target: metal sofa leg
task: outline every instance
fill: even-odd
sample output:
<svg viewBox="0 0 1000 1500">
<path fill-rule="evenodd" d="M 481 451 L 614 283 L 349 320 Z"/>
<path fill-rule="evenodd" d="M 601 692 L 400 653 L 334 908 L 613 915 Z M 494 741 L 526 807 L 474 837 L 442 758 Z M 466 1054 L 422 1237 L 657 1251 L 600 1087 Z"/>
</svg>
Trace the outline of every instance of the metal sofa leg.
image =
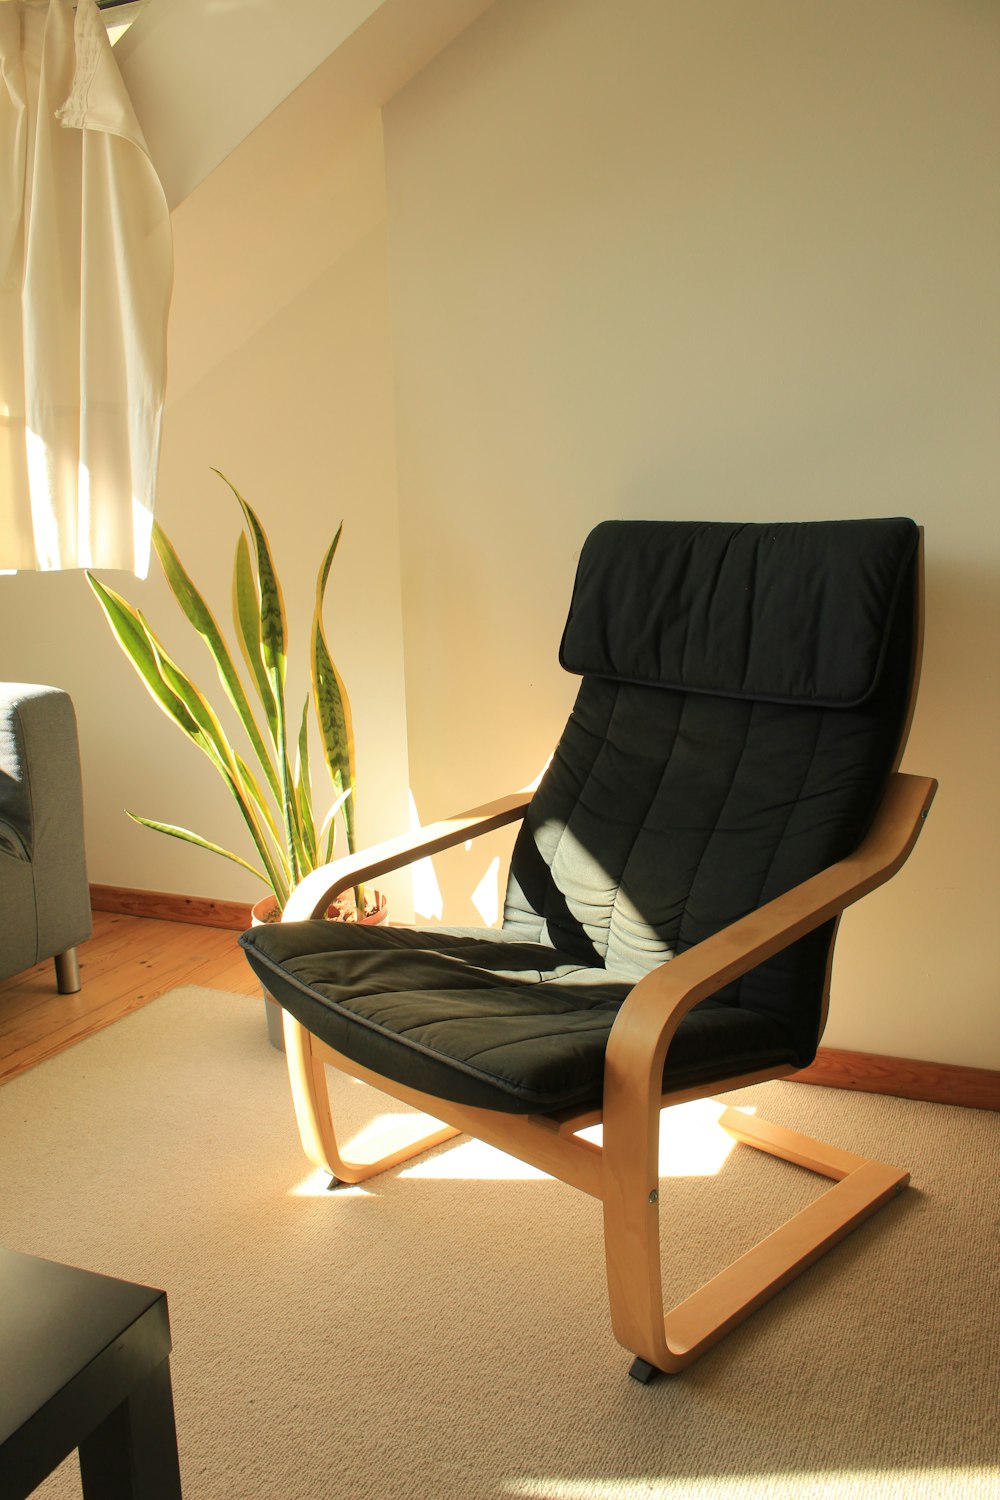
<svg viewBox="0 0 1000 1500">
<path fill-rule="evenodd" d="M 65 951 L 55 955 L 54 959 L 57 987 L 58 992 L 64 994 L 77 993 L 81 988 L 80 970 L 76 948 L 72 947 Z"/>
</svg>

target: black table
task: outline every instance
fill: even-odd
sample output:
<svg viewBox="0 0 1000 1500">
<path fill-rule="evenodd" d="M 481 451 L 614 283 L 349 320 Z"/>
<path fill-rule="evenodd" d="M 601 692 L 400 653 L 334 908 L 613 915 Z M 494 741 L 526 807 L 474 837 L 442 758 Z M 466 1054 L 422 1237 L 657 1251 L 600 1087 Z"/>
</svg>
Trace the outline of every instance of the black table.
<svg viewBox="0 0 1000 1500">
<path fill-rule="evenodd" d="M 170 1340 L 166 1297 L 164 1292 L 0 1248 L 0 1500 L 22 1500 L 76 1447 L 86 1500 L 179 1500 L 181 1493 L 169 1368 Z"/>
</svg>

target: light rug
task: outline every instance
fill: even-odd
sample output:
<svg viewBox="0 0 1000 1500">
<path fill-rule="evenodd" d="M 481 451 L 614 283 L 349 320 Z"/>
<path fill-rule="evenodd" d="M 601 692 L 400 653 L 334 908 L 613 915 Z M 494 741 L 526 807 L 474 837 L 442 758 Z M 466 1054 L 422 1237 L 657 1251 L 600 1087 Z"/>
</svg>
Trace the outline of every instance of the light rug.
<svg viewBox="0 0 1000 1500">
<path fill-rule="evenodd" d="M 782 1083 L 747 1091 L 736 1100 L 779 1122 L 912 1168 L 914 1185 L 684 1375 L 642 1387 L 627 1379 L 629 1360 L 608 1331 L 598 1203 L 464 1139 L 360 1188 L 330 1192 L 310 1178 L 296 1138 L 282 1056 L 267 1044 L 261 1000 L 190 987 L 172 993 L 0 1089 L 0 1242 L 17 1249 L 167 1289 L 174 1343 L 172 1372 L 186 1500 L 388 1500 L 397 1496 L 463 1500 L 597 1500 L 604 1497 L 721 1500 L 998 1496 L 998 1116 Z M 681 1294 L 812 1195 L 812 1177 L 742 1147 L 730 1153 L 708 1105 L 681 1112 L 661 1188 L 673 1287 Z M 71 1459 L 38 1492 L 50 1500 L 81 1494 Z M 343 1106 L 360 1120 L 370 1093 L 344 1081 Z"/>
</svg>

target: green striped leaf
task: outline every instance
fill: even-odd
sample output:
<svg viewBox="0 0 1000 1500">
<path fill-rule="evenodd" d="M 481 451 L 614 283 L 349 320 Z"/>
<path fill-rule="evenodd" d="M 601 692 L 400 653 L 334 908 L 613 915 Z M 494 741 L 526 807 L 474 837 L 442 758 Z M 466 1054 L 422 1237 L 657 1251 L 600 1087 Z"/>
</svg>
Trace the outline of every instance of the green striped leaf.
<svg viewBox="0 0 1000 1500">
<path fill-rule="evenodd" d="M 248 542 L 242 530 L 237 545 L 234 566 L 233 591 L 233 614 L 240 648 L 263 707 L 273 745 L 277 746 L 277 715 L 272 689 L 264 669 L 260 641 L 260 599 L 252 567 Z M 280 800 L 280 791 L 275 791 L 276 800 Z"/>
<path fill-rule="evenodd" d="M 288 896 L 288 883 L 263 845 L 252 812 L 242 797 L 227 766 L 225 750 L 217 741 L 210 709 L 204 712 L 196 689 L 172 661 L 140 612 L 88 572 L 87 578 L 102 607 L 115 638 L 153 699 L 162 710 L 213 763 L 235 797 L 267 870 L 271 889 L 283 888 Z"/>
<path fill-rule="evenodd" d="M 307 871 L 315 869 L 318 863 L 317 836 L 312 809 L 312 793 L 308 741 L 308 719 L 310 700 L 308 695 L 304 703 L 298 739 L 294 783 L 295 794 L 299 812 L 299 824 L 301 828 Z"/>
<path fill-rule="evenodd" d="M 261 821 L 266 828 L 276 848 L 280 852 L 281 858 L 285 860 L 281 831 L 278 826 L 271 805 L 267 800 L 259 783 L 242 756 L 236 753 L 236 761 L 240 776 L 248 795 L 252 799 Z"/>
<path fill-rule="evenodd" d="M 126 810 L 126 815 L 134 822 L 144 827 L 184 841 L 223 857 L 245 869 L 267 885 L 267 878 L 264 873 L 233 852 L 211 842 L 188 830 L 169 824 L 145 818 Z"/>
<path fill-rule="evenodd" d="M 164 679 L 149 633 L 138 611 L 113 590 L 99 581 L 88 571 L 87 580 L 99 601 L 114 637 L 154 701 L 196 744 L 200 738 L 200 729 L 183 702 Z"/>
<path fill-rule="evenodd" d="M 263 665 L 277 698 L 284 686 L 287 665 L 286 656 L 286 641 L 287 631 L 283 598 L 274 567 L 266 535 L 254 511 L 236 488 L 221 471 L 215 470 L 231 490 L 239 504 L 250 531 L 255 550 L 257 567 L 257 588 L 259 600 L 259 640 Z"/>
<path fill-rule="evenodd" d="M 281 769 L 275 774 L 274 795 L 282 817 L 285 864 L 292 882 L 304 871 L 302 860 L 302 838 L 297 816 L 288 815 L 288 797 L 291 793 L 291 780 L 287 762 L 287 748 L 284 742 L 283 696 L 276 700 L 273 683 L 265 670 L 261 640 L 261 611 L 260 594 L 252 563 L 246 535 L 241 531 L 236 548 L 233 583 L 233 612 L 240 648 L 261 701 L 275 754 Z"/>
<path fill-rule="evenodd" d="M 327 581 L 342 531 L 342 523 L 325 555 L 318 577 L 312 628 L 310 661 L 313 691 L 324 754 L 331 778 L 338 793 L 351 792 L 341 805 L 349 852 L 355 852 L 355 810 L 354 739 L 350 704 L 345 687 L 328 648 L 323 624 L 322 609 Z"/>
<path fill-rule="evenodd" d="M 227 646 L 211 611 L 183 566 L 171 542 L 157 522 L 153 524 L 153 544 L 166 580 L 183 612 L 205 643 L 215 663 L 221 683 L 243 726 L 275 798 L 279 797 L 279 779 L 266 749 L 249 702 Z"/>
<path fill-rule="evenodd" d="M 255 512 L 225 475 L 216 470 L 238 501 L 251 534 L 256 556 L 257 571 L 256 586 L 259 602 L 259 639 L 261 660 L 272 693 L 275 713 L 275 741 L 280 781 L 280 801 L 294 881 L 301 877 L 303 848 L 293 784 L 288 761 L 287 722 L 284 699 L 286 668 L 286 639 L 287 633 L 283 600 L 266 536 Z"/>
<path fill-rule="evenodd" d="M 171 658 L 149 629 L 140 612 L 139 620 L 147 629 L 164 679 L 177 694 L 200 729 L 195 741 L 223 778 L 237 803 L 257 850 L 269 873 L 272 890 L 277 885 L 288 886 L 288 870 L 280 840 L 274 840 L 277 860 L 268 843 L 269 825 L 274 823 L 268 816 L 263 827 L 257 815 L 257 804 L 263 800 L 258 786 L 253 782 L 255 796 L 248 792 L 239 763 L 212 709 L 197 687 Z"/>
<path fill-rule="evenodd" d="M 147 634 L 163 680 L 183 704 L 197 727 L 199 746 L 222 766 L 232 771 L 236 769 L 233 753 L 221 725 L 204 696 L 183 670 L 171 658 L 153 632 L 142 614 L 138 611 L 138 617 Z"/>
<path fill-rule="evenodd" d="M 271 876 L 272 889 L 284 887 L 287 897 L 288 882 L 268 850 L 262 832 L 235 776 L 235 767 L 221 728 L 201 694 L 172 660 L 140 613 L 113 591 L 88 574 L 88 579 L 103 608 L 116 639 L 138 675 L 160 707 L 209 758 L 223 777 L 236 799 L 255 844 Z"/>
</svg>

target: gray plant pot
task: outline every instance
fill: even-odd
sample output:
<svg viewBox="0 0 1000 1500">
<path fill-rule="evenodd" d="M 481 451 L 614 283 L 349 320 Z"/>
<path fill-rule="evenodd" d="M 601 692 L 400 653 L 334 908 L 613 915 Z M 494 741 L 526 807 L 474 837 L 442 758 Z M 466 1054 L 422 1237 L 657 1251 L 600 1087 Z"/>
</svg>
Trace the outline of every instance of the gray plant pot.
<svg viewBox="0 0 1000 1500">
<path fill-rule="evenodd" d="M 263 995 L 266 1017 L 268 1039 L 273 1047 L 283 1053 L 285 1049 L 281 1007 L 263 990 Z"/>
</svg>

